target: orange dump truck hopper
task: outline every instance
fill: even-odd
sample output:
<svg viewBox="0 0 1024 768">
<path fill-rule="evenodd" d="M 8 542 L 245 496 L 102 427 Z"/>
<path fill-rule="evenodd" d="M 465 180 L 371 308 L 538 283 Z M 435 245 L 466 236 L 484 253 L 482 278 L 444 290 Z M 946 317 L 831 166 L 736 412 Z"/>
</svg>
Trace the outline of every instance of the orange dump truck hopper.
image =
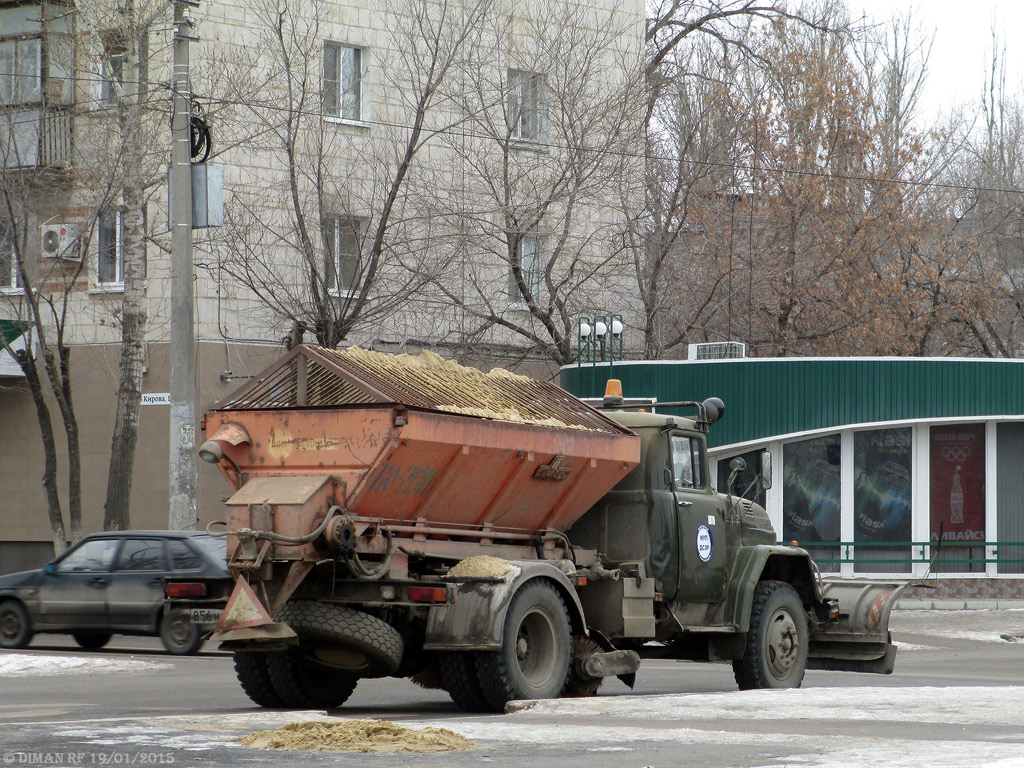
<svg viewBox="0 0 1024 768">
<path fill-rule="evenodd" d="M 416 356 L 383 354 L 360 349 L 332 350 L 302 345 L 238 390 L 206 417 L 207 440 L 200 452 L 205 460 L 217 462 L 237 493 L 228 502 L 228 530 L 255 526 L 252 516 L 269 505 L 275 512 L 259 521 L 285 537 L 307 535 L 334 505 L 349 517 L 397 525 L 427 524 L 452 530 L 565 531 L 639 462 L 640 440 L 635 434 L 553 385 L 500 371 L 486 374 L 427 353 Z"/>
</svg>

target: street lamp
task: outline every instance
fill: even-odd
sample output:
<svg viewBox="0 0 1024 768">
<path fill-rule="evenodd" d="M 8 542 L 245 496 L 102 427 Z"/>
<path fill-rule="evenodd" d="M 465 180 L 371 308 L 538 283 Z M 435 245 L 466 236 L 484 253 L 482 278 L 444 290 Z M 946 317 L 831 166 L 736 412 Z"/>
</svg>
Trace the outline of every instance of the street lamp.
<svg viewBox="0 0 1024 768">
<path fill-rule="evenodd" d="M 609 362 L 609 379 L 616 359 L 623 361 L 623 336 L 624 326 L 621 313 L 606 313 L 606 314 L 582 315 L 577 318 L 577 362 L 578 374 L 577 381 L 581 383 L 581 367 L 584 362 L 590 363 L 592 372 L 592 389 L 596 384 L 596 362 Z"/>
</svg>

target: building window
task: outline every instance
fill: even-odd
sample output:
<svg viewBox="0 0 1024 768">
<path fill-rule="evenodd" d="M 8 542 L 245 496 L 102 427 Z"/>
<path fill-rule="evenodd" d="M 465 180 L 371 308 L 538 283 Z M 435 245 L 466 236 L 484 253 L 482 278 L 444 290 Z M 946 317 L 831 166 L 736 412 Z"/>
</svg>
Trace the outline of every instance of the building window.
<svg viewBox="0 0 1024 768">
<path fill-rule="evenodd" d="M 854 436 L 854 521 L 855 567 L 858 572 L 899 573 L 911 571 L 912 450 L 912 431 L 910 427 L 856 432 Z"/>
<path fill-rule="evenodd" d="M 121 212 L 106 212 L 100 214 L 98 228 L 97 282 L 102 285 L 123 285 L 124 276 L 123 222 Z"/>
<path fill-rule="evenodd" d="M 39 102 L 42 98 L 42 7 L 38 4 L 0 8 L 0 103 L 7 106 Z"/>
<path fill-rule="evenodd" d="M 538 141 L 544 138 L 547 120 L 546 95 L 546 84 L 544 75 L 520 70 L 508 70 L 508 125 L 510 138 L 526 141 Z"/>
<path fill-rule="evenodd" d="M 327 42 L 324 47 L 323 110 L 325 115 L 352 121 L 364 121 L 363 97 L 364 83 L 364 49 Z"/>
<path fill-rule="evenodd" d="M 0 292 L 10 292 L 20 288 L 20 279 L 14 245 L 11 237 L 6 232 L 0 232 Z"/>
<path fill-rule="evenodd" d="M 822 571 L 839 572 L 841 564 L 841 437 L 837 434 L 788 443 L 783 446 L 783 541 L 796 541 L 809 552 Z"/>
<path fill-rule="evenodd" d="M 985 503 L 985 424 L 948 425 L 930 428 L 930 511 L 931 541 L 936 544 L 941 543 L 938 552 L 931 551 L 935 559 L 932 566 L 934 572 L 985 573 L 986 514 Z"/>
<path fill-rule="evenodd" d="M 361 275 L 361 244 L 365 222 L 361 219 L 353 217 L 330 217 L 325 223 L 325 241 L 326 245 L 325 268 L 325 281 L 330 291 L 339 295 L 350 295 L 357 292 Z"/>
<path fill-rule="evenodd" d="M 535 300 L 539 294 L 541 286 L 541 261 L 542 239 L 539 235 L 525 234 L 519 236 L 517 247 L 518 260 L 522 273 L 522 285 L 518 281 L 512 264 L 509 265 L 509 300 L 513 303 L 522 303 L 527 297 L 526 291 L 529 290 L 529 298 Z"/>
<path fill-rule="evenodd" d="M 101 66 L 101 101 L 105 104 L 116 103 L 123 84 L 125 59 L 128 51 L 127 44 L 122 34 L 115 31 L 111 31 L 103 34 L 103 50 Z"/>
</svg>

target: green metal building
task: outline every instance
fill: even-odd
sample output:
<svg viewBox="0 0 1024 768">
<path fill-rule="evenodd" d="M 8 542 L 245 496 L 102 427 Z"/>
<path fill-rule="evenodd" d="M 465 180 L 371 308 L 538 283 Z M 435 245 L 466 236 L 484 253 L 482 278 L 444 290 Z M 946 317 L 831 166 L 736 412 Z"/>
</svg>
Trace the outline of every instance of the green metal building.
<svg viewBox="0 0 1024 768">
<path fill-rule="evenodd" d="M 797 541 L 809 548 L 823 570 L 850 576 L 891 574 L 938 575 L 939 597 L 1024 599 L 1024 361 L 976 359 L 866 358 L 741 359 L 706 361 L 655 361 L 584 364 L 561 369 L 561 386 L 580 397 L 600 397 L 608 378 L 621 379 L 625 397 L 650 397 L 660 401 L 701 400 L 715 395 L 726 403 L 725 417 L 714 425 L 708 438 L 713 477 L 723 491 L 731 458 L 743 455 L 752 475 L 764 450 L 772 455 L 774 486 L 760 495 L 782 541 Z M 742 476 L 734 490 L 747 484 Z"/>
</svg>

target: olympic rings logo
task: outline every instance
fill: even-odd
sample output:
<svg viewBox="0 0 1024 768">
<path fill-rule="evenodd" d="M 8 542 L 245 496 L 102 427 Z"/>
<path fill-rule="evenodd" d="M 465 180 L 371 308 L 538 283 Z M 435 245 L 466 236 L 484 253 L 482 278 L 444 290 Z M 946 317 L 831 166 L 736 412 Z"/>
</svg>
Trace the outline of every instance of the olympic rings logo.
<svg viewBox="0 0 1024 768">
<path fill-rule="evenodd" d="M 948 461 L 952 463 L 963 463 L 971 453 L 971 449 L 968 447 L 947 447 L 942 448 L 941 452 L 943 457 Z"/>
</svg>

